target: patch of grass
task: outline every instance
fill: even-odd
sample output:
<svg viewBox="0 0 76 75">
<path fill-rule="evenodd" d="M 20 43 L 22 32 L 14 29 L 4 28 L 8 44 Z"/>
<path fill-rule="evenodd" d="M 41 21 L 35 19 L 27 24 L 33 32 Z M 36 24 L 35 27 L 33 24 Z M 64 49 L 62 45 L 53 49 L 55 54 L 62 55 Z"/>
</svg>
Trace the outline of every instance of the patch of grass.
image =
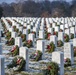
<svg viewBox="0 0 76 75">
<path fill-rule="evenodd" d="M 19 74 L 24 75 L 30 75 L 30 74 L 26 72 L 22 72 Z"/>
<path fill-rule="evenodd" d="M 76 75 L 76 74 L 75 74 L 68 72 L 63 75 Z"/>
<path fill-rule="evenodd" d="M 35 73 L 32 75 L 43 75 L 43 73 Z"/>
<path fill-rule="evenodd" d="M 5 73 L 5 75 L 10 75 L 7 73 Z"/>
</svg>

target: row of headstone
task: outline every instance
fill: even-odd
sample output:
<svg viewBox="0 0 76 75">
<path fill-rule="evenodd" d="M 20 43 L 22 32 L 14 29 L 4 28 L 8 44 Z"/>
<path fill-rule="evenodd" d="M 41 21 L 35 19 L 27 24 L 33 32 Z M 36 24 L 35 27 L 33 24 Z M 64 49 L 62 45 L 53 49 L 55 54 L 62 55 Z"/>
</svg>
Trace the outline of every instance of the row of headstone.
<svg viewBox="0 0 76 75">
<path fill-rule="evenodd" d="M 70 38 L 70 33 L 74 33 L 75 32 L 74 27 L 72 27 L 68 30 L 67 28 L 65 31 L 65 33 L 69 35 Z M 43 30 L 39 30 L 38 28 L 39 31 L 39 38 L 45 39 L 44 38 L 44 31 Z M 62 36 L 59 35 L 58 37 L 58 41 L 59 40 L 63 41 L 64 40 L 63 35 L 63 33 L 61 33 Z M 15 33 L 12 32 L 13 30 L 12 28 L 9 28 L 9 32 L 10 30 L 12 33 L 12 37 L 15 37 L 14 33 L 15 35 Z M 57 25 L 55 28 L 55 31 L 58 31 L 58 35 L 59 33 L 60 35 L 59 28 Z M 52 27 L 51 29 L 48 28 L 48 33 L 50 31 L 50 33 L 54 33 L 51 31 L 53 31 Z M 22 31 L 23 28 L 21 27 L 18 26 L 20 25 L 16 25 L 19 27 L 16 28 L 19 28 L 19 31 Z M 37 35 L 38 38 L 37 32 L 38 34 L 38 31 L 36 30 L 37 28 L 33 27 L 35 28 L 35 32 L 36 31 L 37 31 L 36 35 Z M 45 25 L 41 24 L 42 27 Z M 26 36 L 27 38 L 29 37 L 27 36 Z M 44 22 L 43 19 L 42 21 Z M 75 33 L 74 36 L 75 38 Z M 27 24 L 27 26 L 28 26 L 28 25 Z M 61 26 L 61 25 L 60 24 L 60 26 Z M 26 31 L 25 30 L 25 32 L 26 32 Z M 70 31 L 70 32 L 69 33 L 69 31 Z M 24 32 L 23 31 L 23 33 L 24 33 Z M 27 34 L 28 36 L 28 33 Z"/>
<path fill-rule="evenodd" d="M 13 19 L 12 21 L 13 17 L 11 20 L 13 24 L 13 25 L 17 24 L 16 26 L 22 33 L 27 35 L 27 40 L 31 40 L 33 41 L 33 45 L 35 44 L 34 39 L 35 39 L 34 34 L 32 34 L 30 33 L 29 35 L 27 29 L 31 29 L 32 32 L 32 29 L 36 32 L 36 36 L 39 38 L 44 39 L 44 35 L 45 37 L 44 32 L 45 34 L 44 28 L 45 24 L 44 23 L 44 18 L 41 19 L 35 18 L 34 21 L 32 17 L 32 19 L 30 18 L 20 18 L 22 19 L 18 18 L 14 18 L 14 20 L 18 21 L 14 23 Z M 46 23 L 48 30 L 46 30 L 52 34 L 53 34 L 53 27 L 57 33 L 58 31 L 58 39 L 56 35 L 51 35 L 50 37 L 50 41 L 48 42 L 54 42 L 55 46 L 57 46 L 57 40 L 60 40 L 64 42 L 64 35 L 65 33 L 69 35 L 70 38 L 70 33 L 73 33 L 75 38 L 75 27 L 72 26 L 76 24 L 66 24 L 74 20 L 73 18 L 73 20 L 71 19 L 67 20 L 69 19 L 65 19 L 61 18 L 62 19 L 56 18 L 57 19 L 52 18 L 51 20 L 51 18 L 47 19 L 46 17 Z M 73 54 L 74 54 L 73 50 L 73 46 L 75 46 L 76 46 L 75 43 L 74 44 L 75 40 L 74 40 L 73 44 L 74 43 L 72 46 L 72 43 L 68 42 L 69 43 L 64 43 L 64 53 L 62 52 L 53 52 L 52 55 L 52 61 L 57 62 L 59 64 L 60 70 L 60 75 L 64 75 L 64 59 L 69 58 L 70 58 L 71 62 L 72 65 L 74 63 L 74 59 Z M 22 47 L 22 41 L 21 37 L 17 37 L 17 35 L 15 31 L 14 33 L 12 27 L 11 27 L 7 24 L 6 20 L 3 19 L 6 24 L 7 28 L 7 30 L 8 28 L 11 33 L 12 31 L 12 37 L 15 38 L 15 45 L 18 45 L 20 47 L 19 54 L 21 56 L 26 60 L 26 71 L 28 68 L 29 59 L 28 56 L 28 49 L 26 47 Z M 45 49 L 45 44 L 44 40 L 37 40 L 37 45 L 36 50 L 40 50 L 42 53 L 42 59 L 46 56 L 44 55 Z M 20 27 L 19 23 L 18 25 L 17 22 L 21 23 L 22 24 L 25 22 L 26 29 L 23 30 L 23 27 Z M 59 32 L 60 29 L 64 30 L 62 31 L 64 32 Z M 52 28 L 50 25 L 52 22 Z M 60 25 L 60 23 L 61 23 L 63 24 Z M 59 26 L 56 26 L 58 25 L 59 23 Z M 30 27 L 33 26 L 33 28 Z M 39 31 L 39 36 L 38 34 Z M 33 25 L 34 23 L 34 27 Z M 32 21 L 34 22 L 31 22 Z M 57 22 L 57 25 L 56 24 Z M 66 28 L 68 29 L 65 29 Z"/>
<path fill-rule="evenodd" d="M 59 31 L 59 27 L 57 25 L 56 28 L 54 25 L 55 23 L 53 25 L 55 28 L 55 31 Z M 41 22 L 41 26 L 45 23 L 42 24 Z M 67 24 L 64 25 L 67 26 Z M 29 26 L 27 25 L 26 25 L 27 27 Z M 16 27 L 19 28 L 21 27 Z M 18 24 L 17 26 L 19 26 Z M 63 28 L 62 26 L 61 28 Z M 65 28 L 67 28 L 66 26 Z M 15 18 L 15 20 L 16 20 L 16 19 Z M 43 22 L 44 22 L 44 21 L 43 20 Z M 40 22 L 39 23 L 40 25 Z M 46 21 L 46 23 L 47 23 L 47 22 Z M 61 25 L 60 24 L 60 26 L 61 26 Z"/>
</svg>

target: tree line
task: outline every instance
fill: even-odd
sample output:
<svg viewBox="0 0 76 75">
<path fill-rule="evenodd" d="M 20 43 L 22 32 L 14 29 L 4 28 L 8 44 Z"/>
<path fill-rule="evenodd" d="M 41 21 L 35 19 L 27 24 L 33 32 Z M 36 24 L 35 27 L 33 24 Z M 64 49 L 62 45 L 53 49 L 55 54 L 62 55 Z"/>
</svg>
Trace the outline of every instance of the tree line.
<svg viewBox="0 0 76 75">
<path fill-rule="evenodd" d="M 0 6 L 1 6 L 0 10 L 1 9 L 0 13 L 2 10 L 3 12 L 3 16 L 8 17 L 15 17 L 13 16 L 18 17 L 71 17 L 71 16 L 75 17 L 76 15 L 76 1 L 74 0 L 70 3 L 69 3 L 65 1 L 53 1 L 51 2 L 47 0 L 41 2 L 37 2 L 30 0 L 26 1 L 22 1 L 24 2 L 19 1 L 14 3 L 9 4 L 5 3 L 2 3 Z M 0 14 L 1 16 L 2 14 L 2 13 Z"/>
</svg>

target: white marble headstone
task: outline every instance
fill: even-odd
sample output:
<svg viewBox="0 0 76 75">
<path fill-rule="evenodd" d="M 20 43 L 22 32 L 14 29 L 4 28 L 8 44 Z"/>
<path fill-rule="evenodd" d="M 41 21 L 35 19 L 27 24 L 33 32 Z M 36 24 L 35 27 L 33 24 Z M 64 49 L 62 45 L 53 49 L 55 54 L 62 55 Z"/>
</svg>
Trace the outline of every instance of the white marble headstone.
<svg viewBox="0 0 76 75">
<path fill-rule="evenodd" d="M 70 38 L 70 29 L 66 29 L 65 32 L 65 34 L 69 35 Z"/>
<path fill-rule="evenodd" d="M 52 34 L 53 34 L 53 28 L 48 28 L 48 32 Z"/>
<path fill-rule="evenodd" d="M 19 27 L 19 31 L 23 32 L 23 27 L 21 27 L 23 26 Z"/>
<path fill-rule="evenodd" d="M 2 46 L 0 42 L 0 56 L 2 53 Z"/>
<path fill-rule="evenodd" d="M 68 42 L 69 43 L 64 43 L 64 59 L 69 58 L 71 60 L 71 64 L 75 63 L 74 62 L 74 54 L 73 47 L 72 43 Z"/>
<path fill-rule="evenodd" d="M 65 28 L 68 28 L 70 26 L 67 24 L 65 24 Z"/>
<path fill-rule="evenodd" d="M 23 29 L 23 34 L 27 35 L 26 36 L 26 40 L 28 40 L 28 30 L 27 29 Z"/>
<path fill-rule="evenodd" d="M 76 38 L 74 38 L 73 41 L 73 46 L 76 46 Z"/>
<path fill-rule="evenodd" d="M 34 40 L 35 42 L 34 38 L 35 40 L 35 34 L 30 33 L 28 36 L 28 40 L 32 40 L 34 46 Z"/>
<path fill-rule="evenodd" d="M 73 27 L 70 28 L 70 33 L 74 33 L 73 34 L 75 33 L 75 28 Z"/>
<path fill-rule="evenodd" d="M 19 56 L 23 57 L 25 60 L 26 61 L 25 70 L 28 70 L 29 68 L 29 59 L 28 48 L 26 47 L 20 47 L 19 52 Z"/>
<path fill-rule="evenodd" d="M 59 27 L 57 25 L 55 28 L 56 33 L 57 32 L 59 31 Z"/>
<path fill-rule="evenodd" d="M 22 38 L 20 37 L 16 37 L 15 40 L 15 45 L 18 45 L 20 48 L 22 45 Z"/>
<path fill-rule="evenodd" d="M 11 35 L 12 38 L 16 38 L 17 34 L 16 32 L 12 32 Z"/>
<path fill-rule="evenodd" d="M 4 56 L 2 55 L 0 55 L 0 75 L 5 75 L 5 71 L 4 64 Z"/>
<path fill-rule="evenodd" d="M 14 31 L 13 28 L 9 28 L 9 31 L 12 32 Z"/>
<path fill-rule="evenodd" d="M 52 23 L 52 27 L 55 28 L 56 24 L 54 23 Z"/>
<path fill-rule="evenodd" d="M 44 59 L 44 55 L 45 47 L 45 41 L 43 40 L 37 40 L 37 49 L 35 50 L 40 50 L 42 53 L 42 59 Z"/>
<path fill-rule="evenodd" d="M 51 35 L 50 38 L 50 42 L 52 42 L 56 45 L 54 46 L 57 46 L 57 39 L 56 35 Z"/>
<path fill-rule="evenodd" d="M 26 35 L 28 34 L 28 30 L 27 29 L 23 29 L 23 34 L 27 34 Z"/>
<path fill-rule="evenodd" d="M 29 25 L 27 25 L 27 29 L 31 29 L 31 26 Z"/>
<path fill-rule="evenodd" d="M 44 39 L 44 30 L 39 30 L 39 38 Z"/>
<path fill-rule="evenodd" d="M 64 32 L 64 25 L 60 25 L 60 30 L 61 28 Z"/>
<path fill-rule="evenodd" d="M 58 32 L 58 40 L 61 40 L 63 43 L 64 39 L 64 33 L 62 32 Z"/>
<path fill-rule="evenodd" d="M 1 35 L 0 37 L 0 44 L 1 42 Z"/>
<path fill-rule="evenodd" d="M 57 63 L 59 65 L 60 69 L 60 75 L 64 75 L 64 56 L 63 52 L 57 51 L 53 52 L 52 53 L 52 61 Z"/>
<path fill-rule="evenodd" d="M 0 29 L 0 38 L 2 35 L 2 31 Z"/>
<path fill-rule="evenodd" d="M 37 27 L 33 27 L 33 31 L 36 32 L 36 39 L 38 36 L 38 28 Z"/>
<path fill-rule="evenodd" d="M 74 34 L 74 38 L 75 36 L 75 28 L 73 27 L 70 28 L 70 33 Z"/>
</svg>

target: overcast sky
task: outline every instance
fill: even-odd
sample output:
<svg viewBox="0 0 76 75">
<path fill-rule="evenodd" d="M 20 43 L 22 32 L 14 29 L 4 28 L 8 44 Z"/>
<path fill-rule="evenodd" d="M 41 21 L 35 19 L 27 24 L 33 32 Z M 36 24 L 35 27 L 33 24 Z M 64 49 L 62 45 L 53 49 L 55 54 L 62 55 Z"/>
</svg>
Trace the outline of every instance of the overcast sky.
<svg viewBox="0 0 76 75">
<path fill-rule="evenodd" d="M 0 0 L 0 3 L 4 2 L 9 3 L 16 1 L 14 0 Z M 66 0 L 64 0 L 69 2 L 73 0 Z M 51 0 L 49 1 L 53 1 L 55 0 Z M 42 0 L 40 0 L 40 1 L 41 1 Z"/>
<path fill-rule="evenodd" d="M 4 2 L 9 3 L 16 1 L 14 0 L 0 0 L 0 3 Z"/>
</svg>

